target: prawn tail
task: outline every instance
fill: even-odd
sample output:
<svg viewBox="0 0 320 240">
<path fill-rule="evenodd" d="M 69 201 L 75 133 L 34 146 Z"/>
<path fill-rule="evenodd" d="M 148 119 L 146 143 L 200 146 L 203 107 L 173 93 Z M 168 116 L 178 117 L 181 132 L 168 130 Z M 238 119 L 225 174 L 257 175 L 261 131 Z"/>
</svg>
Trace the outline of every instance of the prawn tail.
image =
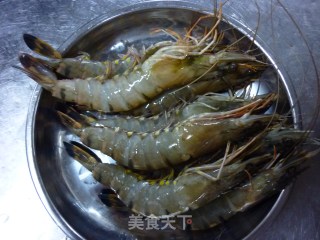
<svg viewBox="0 0 320 240">
<path fill-rule="evenodd" d="M 85 127 L 89 126 L 89 123 L 79 114 L 74 113 L 70 114 L 67 114 L 58 110 L 57 113 L 63 125 L 70 129 L 72 131 L 77 134 L 78 132 L 79 131 L 80 131 Z"/>
<path fill-rule="evenodd" d="M 85 114 L 79 112 L 78 110 L 71 106 L 64 103 L 58 103 L 55 108 L 58 112 L 61 112 L 68 116 L 65 116 L 74 119 L 75 121 L 80 123 L 84 126 L 88 126 L 92 123 L 97 121 L 97 118 L 92 114 L 88 113 L 88 116 L 85 112 Z"/>
<path fill-rule="evenodd" d="M 69 155 L 90 171 L 93 171 L 96 165 L 100 163 L 101 163 L 101 159 L 91 150 L 87 147 L 79 143 L 74 141 L 70 141 L 70 143 L 64 141 L 64 145 L 66 150 Z"/>
<path fill-rule="evenodd" d="M 61 53 L 52 47 L 51 45 L 44 41 L 32 35 L 28 34 L 23 34 L 23 37 L 24 41 L 29 48 L 36 53 L 46 57 L 56 59 L 60 59 L 62 58 Z"/>
<path fill-rule="evenodd" d="M 109 189 L 103 189 L 99 194 L 98 196 L 103 203 L 108 207 L 115 210 L 116 212 L 124 215 L 128 215 L 132 214 L 132 213 L 131 209 L 126 206 L 119 198 L 118 196 L 113 190 Z"/>
<path fill-rule="evenodd" d="M 57 77 L 55 73 L 50 69 L 42 63 L 42 62 L 28 54 L 24 53 L 20 53 L 19 60 L 23 68 L 16 66 L 15 67 L 23 72 L 46 89 L 49 90 L 55 85 L 57 81 Z"/>
</svg>

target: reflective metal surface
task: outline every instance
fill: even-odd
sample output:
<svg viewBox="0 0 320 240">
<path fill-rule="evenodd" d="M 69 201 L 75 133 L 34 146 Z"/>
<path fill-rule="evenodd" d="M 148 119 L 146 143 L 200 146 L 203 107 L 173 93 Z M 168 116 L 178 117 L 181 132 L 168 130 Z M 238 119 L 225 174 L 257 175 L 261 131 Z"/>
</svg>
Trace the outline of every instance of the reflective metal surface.
<svg viewBox="0 0 320 240">
<path fill-rule="evenodd" d="M 69 2 L 31 2 L 31 6 L 19 1 L 14 9 L 7 1 L 2 1 L 0 7 L 3 11 L 0 31 L 4 34 L 0 38 L 1 44 L 0 49 L 3 59 L 1 59 L 1 112 L 3 117 L 1 121 L 1 143 L 3 160 L 1 164 L 2 173 L 1 180 L 1 227 L 4 238 L 23 237 L 27 239 L 58 239 L 64 236 L 50 220 L 44 211 L 33 189 L 28 173 L 24 151 L 24 128 L 28 102 L 35 84 L 25 76 L 9 67 L 17 62 L 16 57 L 19 50 L 26 50 L 21 38 L 22 32 L 30 32 L 43 38 L 53 43 L 61 42 L 88 20 L 105 13 L 104 9 L 117 8 L 129 4 L 124 1 L 117 4 L 106 2 L 97 4 L 93 1 L 85 3 Z M 290 92 L 294 97 L 292 104 L 296 104 L 295 99 L 302 99 L 299 103 L 304 126 L 308 126 L 316 105 L 317 88 L 315 72 L 310 55 L 301 35 L 277 2 L 262 3 L 258 2 L 261 12 L 259 35 L 265 44 L 265 48 L 272 56 L 282 70 Z M 271 225 L 267 224 L 265 229 L 261 229 L 251 238 L 268 239 L 319 239 L 319 202 L 317 195 L 319 176 L 319 162 L 313 162 L 311 168 L 297 180 L 292 193 L 284 208 Z M 35 144 L 43 146 L 37 154 L 38 158 L 42 167 L 30 171 L 42 171 L 49 178 L 57 179 L 61 178 L 69 182 L 69 186 L 64 185 L 46 184 L 46 192 L 62 192 L 66 194 L 56 196 L 52 211 L 64 211 L 64 218 L 65 222 L 55 219 L 59 226 L 66 228 L 66 222 L 75 214 L 89 214 L 83 211 L 83 205 L 98 204 L 94 197 L 88 202 L 70 204 L 75 196 L 79 197 L 79 193 L 74 182 L 80 179 L 70 179 L 68 173 L 78 174 L 78 166 L 69 165 L 63 172 L 56 163 L 50 160 L 58 156 L 63 162 L 65 156 L 61 147 L 47 138 L 47 131 L 37 132 Z M 306 36 L 312 50 L 319 49 L 318 42 L 312 42 L 319 33 L 311 27 L 312 21 L 316 22 L 315 11 L 317 4 L 310 3 L 310 8 L 302 9 L 300 5 L 290 2 L 289 7 L 290 12 L 294 15 Z M 254 30 L 257 20 L 255 13 L 258 9 L 252 6 L 252 1 L 243 1 L 239 5 L 230 0 L 228 8 L 230 16 L 241 19 L 242 23 Z M 38 110 L 44 114 L 36 116 L 36 124 L 49 132 L 56 128 L 55 124 L 47 120 L 51 117 L 55 118 L 49 110 L 53 103 L 49 96 L 44 93 Z M 103 227 L 116 232 L 108 233 L 110 239 L 119 236 L 125 237 L 129 235 L 125 232 L 121 231 L 105 221 Z M 93 221 L 99 221 L 100 217 L 93 209 L 89 213 Z M 75 238 L 86 233 L 86 228 L 77 232 L 68 232 Z M 73 218 L 72 225 L 87 226 L 85 222 Z M 199 8 L 208 9 L 213 7 L 199 0 Z M 34 229 L 27 233 L 14 230 L 18 226 L 26 230 Z M 60 137 L 64 130 L 56 131 L 56 138 Z M 270 18 L 274 22 L 272 32 L 270 25 L 262 23 L 270 23 Z M 92 234 L 99 234 L 99 230 L 90 228 Z M 90 194 L 97 189 L 90 189 L 83 194 Z M 181 234 L 186 238 L 190 238 L 190 234 Z M 33 126 L 29 126 L 28 133 L 30 133 Z M 86 238 L 92 239 L 93 235 Z M 59 13 L 59 19 L 55 16 Z M 63 48 L 70 44 L 66 43 Z"/>
</svg>

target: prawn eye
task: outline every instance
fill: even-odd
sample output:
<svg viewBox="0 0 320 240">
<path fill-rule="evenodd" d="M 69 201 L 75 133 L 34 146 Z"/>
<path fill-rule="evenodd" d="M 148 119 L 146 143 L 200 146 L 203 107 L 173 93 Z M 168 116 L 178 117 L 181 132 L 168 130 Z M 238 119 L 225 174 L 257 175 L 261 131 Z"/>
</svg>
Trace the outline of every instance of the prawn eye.
<svg viewBox="0 0 320 240">
<path fill-rule="evenodd" d="M 251 69 L 247 69 L 245 72 L 246 75 L 250 75 L 251 74 L 255 72 Z"/>
<path fill-rule="evenodd" d="M 229 71 L 232 72 L 236 71 L 238 67 L 238 64 L 234 63 L 231 63 L 229 67 Z"/>
<path fill-rule="evenodd" d="M 256 72 L 253 68 L 249 67 L 244 67 L 242 70 L 242 74 L 250 76 L 251 75 L 255 73 Z"/>
</svg>

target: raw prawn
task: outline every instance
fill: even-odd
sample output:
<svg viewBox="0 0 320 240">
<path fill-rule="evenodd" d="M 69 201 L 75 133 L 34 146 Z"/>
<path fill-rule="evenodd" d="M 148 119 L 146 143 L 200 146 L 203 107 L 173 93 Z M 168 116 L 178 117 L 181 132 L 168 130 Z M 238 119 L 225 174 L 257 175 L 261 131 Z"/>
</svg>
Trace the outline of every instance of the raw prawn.
<svg viewBox="0 0 320 240">
<path fill-rule="evenodd" d="M 173 216 L 187 211 L 190 209 L 196 209 L 211 201 L 224 192 L 232 188 L 244 180 L 247 176 L 245 172 L 246 168 L 261 165 L 273 159 L 272 154 L 268 154 L 247 160 L 241 163 L 239 161 L 224 167 L 222 172 L 219 175 L 219 168 L 206 173 L 216 180 L 213 180 L 195 172 L 182 174 L 177 177 L 174 181 L 164 181 L 157 184 L 150 184 L 148 181 L 138 180 L 136 176 L 127 171 L 122 166 L 104 163 L 88 149 L 82 145 L 75 143 L 65 143 L 66 151 L 85 167 L 92 172 L 93 177 L 102 184 L 115 190 L 123 202 L 131 209 L 135 212 L 146 216 L 161 217 Z"/>
<path fill-rule="evenodd" d="M 264 105 L 255 110 L 255 112 L 266 110 L 276 98 L 274 94 L 259 96 L 253 99 L 245 99 L 216 94 L 212 94 L 204 96 L 199 96 L 195 101 L 176 108 L 174 110 L 161 114 L 149 117 L 136 117 L 125 115 L 105 115 L 98 118 L 91 114 L 82 114 L 81 117 L 92 126 L 118 127 L 123 130 L 137 132 L 149 132 L 158 130 L 167 126 L 187 119 L 190 117 L 204 113 L 217 112 L 221 112 L 230 110 L 245 106 L 256 101 L 265 101 Z"/>
<path fill-rule="evenodd" d="M 199 95 L 212 92 L 216 93 L 230 89 L 233 91 L 244 87 L 260 77 L 262 72 L 266 69 L 267 65 L 257 62 L 253 62 L 249 64 L 233 63 L 229 63 L 221 67 L 211 74 L 214 79 L 199 81 L 174 90 L 167 91 L 160 96 L 139 107 L 132 110 L 128 114 L 135 116 L 142 116 L 146 117 L 169 111 L 180 104 L 194 100 Z"/>
<path fill-rule="evenodd" d="M 250 136 L 250 134 L 255 133 L 267 126 L 272 121 L 276 122 L 278 115 L 250 115 L 246 114 L 263 105 L 264 101 L 257 101 L 246 108 L 244 107 L 226 112 L 208 113 L 194 116 L 173 126 L 169 126 L 163 129 L 147 133 L 139 133 L 121 130 L 120 128 L 98 127 L 86 126 L 71 117 L 59 112 L 58 112 L 63 124 L 71 129 L 75 134 L 79 136 L 82 142 L 88 146 L 99 150 L 113 158 L 120 164 L 134 169 L 147 170 L 165 168 L 182 163 L 192 158 L 211 153 L 225 145 L 229 141 L 238 141 L 245 135 Z"/>
<path fill-rule="evenodd" d="M 161 48 L 145 61 L 141 66 L 136 68 L 128 74 L 118 75 L 118 77 L 102 82 L 100 76 L 95 78 L 64 80 L 57 80 L 57 76 L 44 65 L 38 62 L 34 62 L 33 59 L 24 54 L 20 55 L 20 61 L 24 68 L 24 72 L 40 84 L 46 89 L 51 92 L 53 96 L 68 102 L 73 102 L 87 107 L 94 110 L 100 110 L 106 112 L 115 112 L 128 111 L 144 104 L 149 100 L 156 97 L 163 92 L 172 88 L 184 86 L 200 78 L 209 79 L 212 77 L 210 73 L 214 73 L 215 70 L 226 63 L 233 62 L 246 64 L 257 63 L 256 57 L 250 55 L 233 52 L 221 51 L 215 54 L 209 54 L 198 55 L 190 51 L 190 46 L 169 46 Z"/>
</svg>

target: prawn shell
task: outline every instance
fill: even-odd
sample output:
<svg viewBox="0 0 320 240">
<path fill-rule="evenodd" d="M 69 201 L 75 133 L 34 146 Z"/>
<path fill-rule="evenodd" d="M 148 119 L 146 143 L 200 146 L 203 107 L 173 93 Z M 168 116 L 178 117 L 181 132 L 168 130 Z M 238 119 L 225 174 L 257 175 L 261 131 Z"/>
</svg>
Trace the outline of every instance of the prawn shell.
<svg viewBox="0 0 320 240">
<path fill-rule="evenodd" d="M 248 163 L 255 164 L 273 159 L 271 154 L 265 156 L 252 159 L 245 163 L 236 163 L 226 167 L 220 178 L 213 182 L 213 181 L 197 173 L 189 173 L 180 175 L 173 181 L 163 184 L 151 184 L 146 181 L 140 181 L 133 175 L 125 171 L 121 166 L 108 164 L 97 164 L 92 172 L 95 179 L 104 185 L 110 187 L 116 191 L 122 201 L 131 209 L 135 212 L 146 216 L 163 217 L 170 217 L 187 211 L 190 209 L 196 209 L 206 204 L 216 198 L 221 194 L 238 184 L 246 178 L 246 174 L 244 171 Z M 219 170 L 215 170 L 208 174 L 215 175 Z"/>
<path fill-rule="evenodd" d="M 212 153 L 224 146 L 229 141 L 239 141 L 245 136 L 249 136 L 263 129 L 271 120 L 276 118 L 276 116 L 263 115 L 261 116 L 251 116 L 245 119 L 237 118 L 232 118 L 220 120 L 204 119 L 200 117 L 186 121 L 173 127 L 166 128 L 162 130 L 148 133 L 138 133 L 122 131 L 118 128 L 114 129 L 106 127 L 86 127 L 74 131 L 80 137 L 82 142 L 88 146 L 101 151 L 111 157 L 120 164 L 134 169 L 141 170 L 161 169 L 180 164 L 187 161 L 192 158 L 196 158 L 209 153 Z M 69 124 L 65 120 L 64 124 Z"/>
<path fill-rule="evenodd" d="M 255 61 L 254 57 L 244 54 L 225 52 L 224 51 L 213 54 L 207 54 L 199 56 L 188 54 L 181 59 L 166 54 L 177 47 L 184 51 L 186 46 L 170 46 L 161 48 L 144 62 L 140 67 L 135 69 L 129 73 L 115 76 L 111 79 L 96 78 L 78 79 L 69 80 L 64 78 L 58 81 L 54 73 L 50 69 L 40 62 L 34 61 L 32 58 L 20 57 L 20 61 L 24 68 L 23 71 L 33 79 L 51 92 L 53 96 L 63 100 L 85 106 L 90 109 L 107 112 L 119 112 L 128 111 L 143 105 L 151 99 L 155 98 L 165 91 L 170 89 L 184 86 L 194 81 L 210 76 L 210 72 L 214 72 L 218 68 L 220 64 L 224 65 L 227 62 Z"/>
</svg>

